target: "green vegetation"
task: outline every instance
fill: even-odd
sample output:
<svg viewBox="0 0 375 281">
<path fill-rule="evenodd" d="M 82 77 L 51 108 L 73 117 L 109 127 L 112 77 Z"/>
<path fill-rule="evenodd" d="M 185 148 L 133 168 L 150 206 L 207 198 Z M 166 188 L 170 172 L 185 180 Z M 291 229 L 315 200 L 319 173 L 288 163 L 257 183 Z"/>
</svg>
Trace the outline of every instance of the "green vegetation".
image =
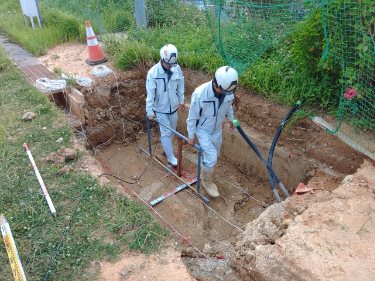
<svg viewBox="0 0 375 281">
<path fill-rule="evenodd" d="M 160 2 L 154 1 L 150 8 L 152 12 L 149 19 L 149 27 L 145 30 L 140 30 L 134 28 L 127 30 L 127 39 L 116 39 L 111 36 L 104 39 L 106 50 L 112 54 L 117 67 L 124 70 L 138 65 L 142 65 L 154 63 L 159 60 L 159 51 L 162 46 L 169 42 L 174 44 L 177 48 L 179 52 L 179 64 L 190 69 L 204 71 L 212 73 L 220 66 L 224 64 L 223 60 L 220 56 L 212 40 L 211 32 L 204 14 L 191 5 L 182 5 L 177 2 Z"/>
<path fill-rule="evenodd" d="M 120 32 L 126 31 L 135 26 L 135 22 L 132 10 L 133 8 L 129 0 L 72 0 L 62 0 L 58 1 L 54 0 L 40 0 L 40 1 L 45 9 L 57 9 L 67 14 L 74 15 L 83 25 L 86 20 L 89 20 L 96 34 L 99 34 L 98 31 L 107 33 Z M 101 15 L 99 23 L 97 14 Z"/>
<path fill-rule="evenodd" d="M 262 43 L 266 52 L 254 48 L 260 44 L 253 38 L 258 38 L 260 31 L 255 26 L 266 26 L 262 29 L 271 30 L 275 33 L 280 32 L 274 25 L 269 29 L 262 19 L 263 25 L 258 22 L 248 22 L 242 25 L 221 24 L 221 34 L 230 33 L 233 37 L 227 38 L 221 38 L 221 42 L 213 40 L 212 32 L 218 32 L 214 22 L 208 22 L 205 13 L 199 10 L 193 5 L 182 4 L 177 1 L 170 3 L 151 1 L 151 11 L 147 30 L 128 29 L 127 39 L 115 39 L 110 36 L 105 39 L 106 50 L 112 54 L 117 67 L 124 70 L 129 69 L 137 65 L 145 65 L 156 62 L 159 58 L 158 50 L 167 42 L 172 42 L 179 50 L 179 64 L 187 68 L 212 73 L 221 65 L 234 61 L 234 56 L 244 58 L 248 61 L 254 61 L 249 68 L 242 69 L 241 62 L 235 65 L 241 73 L 240 83 L 248 89 L 280 103 L 291 105 L 300 100 L 305 105 L 320 107 L 334 113 L 338 106 L 340 89 L 339 76 L 341 69 L 338 65 L 332 66 L 328 71 L 327 60 L 319 61 L 324 51 L 324 36 L 321 21 L 321 12 L 317 11 L 303 24 L 304 28 L 296 28 L 296 32 L 289 34 L 275 46 L 275 40 L 267 39 Z M 253 50 L 248 50 L 244 44 L 249 40 L 254 44 Z M 232 51 L 225 51 L 233 47 Z"/>
<path fill-rule="evenodd" d="M 235 1 L 213 1 L 221 4 L 221 11 L 211 5 L 205 12 L 190 2 L 146 0 L 147 30 L 137 28 L 133 14 L 135 9 L 133 1 L 121 0 L 70 0 L 64 1 L 42 0 L 41 7 L 45 28 L 32 30 L 23 23 L 18 0 L 0 0 L 2 21 L 1 26 L 15 40 L 36 55 L 44 54 L 46 49 L 62 42 L 75 40 L 83 42 L 85 38 L 84 21 L 90 20 L 96 34 L 104 34 L 105 48 L 113 57 L 116 66 L 124 71 L 139 65 L 147 65 L 155 63 L 158 59 L 158 52 L 161 46 L 168 42 L 175 44 L 179 51 L 179 61 L 181 65 L 190 69 L 213 73 L 219 65 L 230 64 L 239 70 L 241 74 L 240 83 L 250 90 L 280 103 L 290 105 L 299 100 L 306 106 L 317 107 L 335 115 L 344 114 L 357 127 L 373 129 L 373 119 L 368 120 L 361 115 L 374 101 L 372 77 L 363 78 L 364 73 L 372 73 L 374 59 L 370 50 L 372 41 L 374 21 L 372 15 L 375 6 L 371 1 L 353 2 L 331 1 L 325 5 L 325 18 L 323 18 L 323 7 L 320 2 L 310 1 L 286 4 L 282 1 L 275 0 L 272 4 L 280 4 L 273 6 L 258 6 Z M 343 104 L 342 93 L 347 88 L 363 88 L 357 97 L 363 100 L 354 99 L 350 106 Z M 107 35 L 113 32 L 122 32 L 124 37 Z M 326 38 L 325 33 L 329 22 L 330 34 Z M 350 32 L 344 33 L 343 28 L 353 28 Z"/>
<path fill-rule="evenodd" d="M 35 29 L 31 28 L 30 18 L 26 17 L 27 25 L 25 22 L 22 13 L 20 2 L 16 0 L 0 0 L 0 18 L 1 16 L 0 28 L 8 34 L 14 42 L 19 43 L 31 53 L 38 57 L 38 56 L 46 54 L 47 50 L 60 43 L 69 41 L 84 42 L 86 41 L 86 34 L 85 25 L 74 16 L 58 10 L 41 5 L 41 9 L 43 17 L 43 28 L 40 28 L 35 16 L 34 21 Z"/>
<path fill-rule="evenodd" d="M 123 70 L 129 70 L 137 66 L 146 66 L 150 63 L 157 61 L 159 55 L 156 50 L 152 50 L 148 47 L 146 43 L 137 41 L 120 40 L 115 38 L 114 36 L 108 36 L 105 40 L 106 51 L 111 53 L 116 67 Z"/>
<path fill-rule="evenodd" d="M 276 48 L 268 54 L 254 62 L 251 68 L 242 75 L 241 83 L 251 90 L 264 95 L 273 100 L 290 105 L 295 103 L 299 100 L 303 102 L 303 105 L 310 105 L 333 109 L 337 107 L 338 103 L 338 98 L 334 96 L 335 91 L 335 86 L 327 76 L 326 80 L 318 75 L 311 75 L 293 60 L 293 54 L 286 48 L 285 50 L 281 45 L 279 49 Z"/>
<path fill-rule="evenodd" d="M 364 232 L 368 232 L 367 228 L 366 227 L 367 222 L 372 219 L 370 218 L 372 217 L 368 218 L 365 222 L 357 232 L 357 234 L 363 234 Z"/>
<path fill-rule="evenodd" d="M 90 176 L 73 167 L 77 164 L 80 158 L 65 164 L 73 169 L 64 175 L 60 171 L 62 166 L 44 162 L 45 157 L 52 152 L 56 152 L 61 146 L 71 147 L 72 128 L 68 125 L 61 113 L 47 98 L 27 81 L 0 49 L 0 211 L 7 217 L 28 280 L 43 280 L 69 221 L 70 225 L 51 271 L 49 280 L 87 280 L 94 277 L 96 270 L 86 270 L 91 262 L 96 259 L 116 260 L 120 253 L 130 249 L 138 250 L 146 254 L 159 249 L 164 239 L 168 237 L 168 231 L 158 223 L 148 211 L 146 206 L 117 192 L 113 187 L 101 186 Z M 25 141 L 28 145 L 57 212 L 56 219 L 52 216 L 32 167 L 23 147 Z M 0 256 L 1 280 L 14 280 L 3 240 L 0 238 Z M 28 111 L 36 113 L 32 121 L 22 121 L 21 117 Z M 82 195 L 82 199 L 75 212 L 73 211 Z M 55 141 L 60 138 L 64 138 L 62 144 Z"/>
</svg>

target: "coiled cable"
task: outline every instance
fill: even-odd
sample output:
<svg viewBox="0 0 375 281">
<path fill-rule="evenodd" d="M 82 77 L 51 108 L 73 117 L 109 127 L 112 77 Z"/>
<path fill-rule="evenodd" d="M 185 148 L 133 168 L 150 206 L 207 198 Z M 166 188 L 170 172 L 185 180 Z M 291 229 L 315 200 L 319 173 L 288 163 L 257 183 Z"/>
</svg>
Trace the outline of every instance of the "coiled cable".
<svg viewBox="0 0 375 281">
<path fill-rule="evenodd" d="M 104 65 L 97 65 L 91 70 L 91 74 L 97 77 L 104 77 L 112 73 L 113 71 L 106 66 Z"/>
<path fill-rule="evenodd" d="M 43 77 L 45 78 L 40 78 L 36 80 L 35 84 L 38 89 L 46 91 L 50 91 L 61 90 L 66 88 L 67 82 L 64 80 L 51 80 L 47 78 Z"/>
<path fill-rule="evenodd" d="M 66 80 L 69 79 L 74 79 L 78 85 L 82 86 L 83 87 L 91 87 L 93 83 L 93 80 L 91 78 L 78 76 L 74 75 L 67 75 L 63 73 L 62 72 L 61 77 Z"/>
</svg>

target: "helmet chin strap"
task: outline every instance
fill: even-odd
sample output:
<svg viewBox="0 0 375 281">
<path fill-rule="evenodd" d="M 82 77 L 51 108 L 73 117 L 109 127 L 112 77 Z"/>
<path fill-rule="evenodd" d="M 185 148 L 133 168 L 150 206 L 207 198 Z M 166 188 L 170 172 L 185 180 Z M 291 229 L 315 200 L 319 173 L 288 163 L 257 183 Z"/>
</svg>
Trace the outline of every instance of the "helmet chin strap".
<svg viewBox="0 0 375 281">
<path fill-rule="evenodd" d="M 168 71 L 171 67 L 172 66 L 169 66 L 165 63 L 163 59 L 159 60 L 161 61 L 161 64 L 164 70 Z M 166 68 L 169 67 L 169 69 Z"/>
</svg>

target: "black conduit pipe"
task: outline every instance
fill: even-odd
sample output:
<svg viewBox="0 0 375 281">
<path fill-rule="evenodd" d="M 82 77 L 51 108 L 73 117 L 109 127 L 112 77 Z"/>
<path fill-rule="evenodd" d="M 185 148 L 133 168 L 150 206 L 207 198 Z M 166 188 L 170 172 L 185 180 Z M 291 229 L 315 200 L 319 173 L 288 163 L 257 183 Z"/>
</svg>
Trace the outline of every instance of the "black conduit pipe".
<svg viewBox="0 0 375 281">
<path fill-rule="evenodd" d="M 286 116 L 282 122 L 274 138 L 270 149 L 269 154 L 268 162 L 271 168 L 272 168 L 272 160 L 275 147 L 282 130 L 285 124 L 288 120 L 290 117 L 301 104 L 301 103 L 302 102 L 298 101 Z M 269 174 L 269 178 L 272 190 L 274 191 L 275 196 L 279 203 L 281 203 L 281 200 L 277 192 L 275 188 L 274 181 L 274 180 L 270 171 Z M 287 190 L 284 188 L 282 190 L 285 196 L 288 197 L 290 196 Z M 276 195 L 275 192 L 275 190 L 276 191 Z"/>
<path fill-rule="evenodd" d="M 285 188 L 277 176 L 274 172 L 269 164 L 264 158 L 253 143 L 251 141 L 244 132 L 240 126 L 239 122 L 237 120 L 233 120 L 233 124 L 237 129 L 241 135 L 250 146 L 257 155 L 262 161 L 264 163 L 268 170 L 272 175 L 272 176 L 278 184 L 281 190 L 285 189 Z M 282 202 L 281 199 L 277 193 L 277 191 L 274 189 L 273 189 L 275 196 L 280 204 Z"/>
</svg>

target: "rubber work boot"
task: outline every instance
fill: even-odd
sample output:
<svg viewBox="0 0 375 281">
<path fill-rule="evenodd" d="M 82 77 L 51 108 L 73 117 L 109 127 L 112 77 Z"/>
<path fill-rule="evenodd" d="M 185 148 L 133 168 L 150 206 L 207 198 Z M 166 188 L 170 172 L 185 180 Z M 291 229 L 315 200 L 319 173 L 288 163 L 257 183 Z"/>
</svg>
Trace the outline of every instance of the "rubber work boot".
<svg viewBox="0 0 375 281">
<path fill-rule="evenodd" d="M 217 186 L 213 183 L 214 170 L 214 166 L 210 168 L 203 165 L 202 164 L 201 176 L 202 184 L 205 189 L 210 196 L 213 197 L 219 197 L 219 194 Z"/>
<path fill-rule="evenodd" d="M 173 153 L 173 151 L 172 142 L 170 137 L 160 137 L 163 148 L 164 151 L 167 157 L 168 162 L 173 166 L 177 166 L 177 162 L 178 162 Z"/>
</svg>

